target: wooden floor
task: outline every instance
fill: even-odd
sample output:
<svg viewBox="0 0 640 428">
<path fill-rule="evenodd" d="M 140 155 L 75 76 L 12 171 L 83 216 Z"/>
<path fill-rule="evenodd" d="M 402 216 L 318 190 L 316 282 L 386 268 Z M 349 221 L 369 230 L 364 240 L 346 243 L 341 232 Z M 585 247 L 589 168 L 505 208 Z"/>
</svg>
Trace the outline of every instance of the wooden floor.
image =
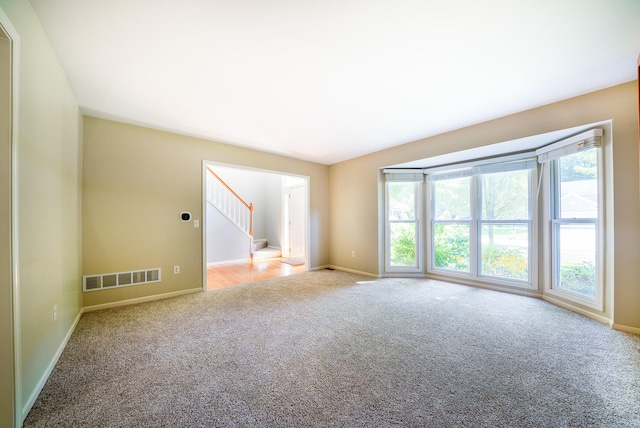
<svg viewBox="0 0 640 428">
<path fill-rule="evenodd" d="M 294 266 L 283 262 L 279 259 L 269 259 L 249 262 L 228 264 L 212 266 L 207 268 L 207 289 L 210 290 L 277 277 L 285 276 L 306 271 L 306 265 Z"/>
</svg>

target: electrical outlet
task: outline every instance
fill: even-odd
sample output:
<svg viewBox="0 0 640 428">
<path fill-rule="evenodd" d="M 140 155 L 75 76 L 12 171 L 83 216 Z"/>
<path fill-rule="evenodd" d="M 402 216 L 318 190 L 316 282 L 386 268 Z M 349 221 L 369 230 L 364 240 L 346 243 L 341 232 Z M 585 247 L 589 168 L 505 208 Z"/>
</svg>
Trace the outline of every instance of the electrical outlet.
<svg viewBox="0 0 640 428">
<path fill-rule="evenodd" d="M 352 250 L 351 254 L 351 258 L 352 256 L 353 258 L 356 257 L 356 253 L 355 250 Z"/>
<path fill-rule="evenodd" d="M 174 274 L 179 274 L 180 272 L 180 266 L 174 266 Z"/>
<path fill-rule="evenodd" d="M 53 309 L 53 321 L 57 321 L 58 314 L 57 311 L 57 306 L 58 305 L 54 304 Z"/>
</svg>

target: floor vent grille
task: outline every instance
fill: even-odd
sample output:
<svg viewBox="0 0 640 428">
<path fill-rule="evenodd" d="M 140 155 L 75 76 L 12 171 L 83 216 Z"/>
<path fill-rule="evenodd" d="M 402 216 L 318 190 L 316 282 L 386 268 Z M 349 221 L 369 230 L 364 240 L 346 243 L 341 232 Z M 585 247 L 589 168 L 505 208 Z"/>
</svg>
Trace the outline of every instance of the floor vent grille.
<svg viewBox="0 0 640 428">
<path fill-rule="evenodd" d="M 91 275 L 83 276 L 83 292 L 138 285 L 157 282 L 161 281 L 161 268 L 154 268 L 152 269 L 139 270 L 133 271 Z"/>
</svg>

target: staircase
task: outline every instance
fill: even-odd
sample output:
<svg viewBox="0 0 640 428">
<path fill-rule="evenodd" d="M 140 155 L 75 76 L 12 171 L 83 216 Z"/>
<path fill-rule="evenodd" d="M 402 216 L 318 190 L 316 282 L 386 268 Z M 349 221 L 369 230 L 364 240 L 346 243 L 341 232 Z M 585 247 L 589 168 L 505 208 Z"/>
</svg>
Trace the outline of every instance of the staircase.
<svg viewBox="0 0 640 428">
<path fill-rule="evenodd" d="M 266 239 L 253 239 L 251 251 L 251 258 L 253 261 L 277 258 L 281 258 L 282 254 L 280 249 L 269 247 Z"/>
<path fill-rule="evenodd" d="M 253 205 L 247 203 L 234 191 L 209 167 L 207 167 L 207 200 L 241 230 L 248 235 L 253 237 Z"/>
<path fill-rule="evenodd" d="M 282 254 L 280 249 L 269 247 L 266 239 L 254 239 L 253 234 L 253 204 L 247 203 L 234 191 L 209 167 L 207 167 L 207 201 L 210 203 L 249 238 L 250 246 L 250 256 L 251 260 L 262 260 L 267 259 L 280 258 Z"/>
</svg>

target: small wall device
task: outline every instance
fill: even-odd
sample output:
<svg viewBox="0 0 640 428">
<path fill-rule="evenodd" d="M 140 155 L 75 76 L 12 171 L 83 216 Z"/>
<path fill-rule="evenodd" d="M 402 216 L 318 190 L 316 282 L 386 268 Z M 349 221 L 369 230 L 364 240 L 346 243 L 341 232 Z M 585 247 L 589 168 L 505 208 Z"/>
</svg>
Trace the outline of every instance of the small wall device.
<svg viewBox="0 0 640 428">
<path fill-rule="evenodd" d="M 189 212 L 182 212 L 180 216 L 182 221 L 185 222 L 189 222 L 191 219 L 191 213 Z"/>
</svg>

